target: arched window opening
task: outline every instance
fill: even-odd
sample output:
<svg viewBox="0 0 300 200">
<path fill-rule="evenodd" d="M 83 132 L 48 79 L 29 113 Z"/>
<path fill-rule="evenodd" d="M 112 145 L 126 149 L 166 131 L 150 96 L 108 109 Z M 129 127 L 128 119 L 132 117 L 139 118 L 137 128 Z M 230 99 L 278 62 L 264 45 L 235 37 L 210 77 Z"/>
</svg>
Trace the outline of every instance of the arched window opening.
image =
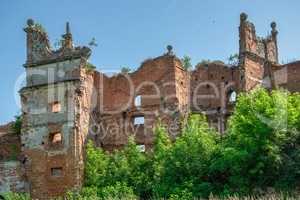
<svg viewBox="0 0 300 200">
<path fill-rule="evenodd" d="M 51 133 L 50 136 L 50 140 L 51 144 L 58 145 L 56 144 L 61 144 L 62 142 L 62 134 L 59 132 L 54 132 L 56 133 Z"/>
<path fill-rule="evenodd" d="M 60 102 L 56 101 L 57 102 L 53 102 L 51 105 L 51 112 L 56 113 L 61 112 L 61 106 Z"/>
</svg>

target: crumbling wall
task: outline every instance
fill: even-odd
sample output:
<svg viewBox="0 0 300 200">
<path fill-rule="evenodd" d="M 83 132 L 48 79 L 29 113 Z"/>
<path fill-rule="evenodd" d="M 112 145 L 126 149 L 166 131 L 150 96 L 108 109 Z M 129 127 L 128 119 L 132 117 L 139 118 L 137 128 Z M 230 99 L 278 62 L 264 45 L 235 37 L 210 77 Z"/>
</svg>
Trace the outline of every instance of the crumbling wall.
<svg viewBox="0 0 300 200">
<path fill-rule="evenodd" d="M 8 123 L 8 124 L 1 126 L 0 127 L 0 161 L 15 160 L 17 160 L 20 155 L 21 151 L 21 147 L 20 136 L 13 133 L 12 128 L 12 123 Z"/>
<path fill-rule="evenodd" d="M 230 94 L 233 92 L 238 93 L 240 85 L 240 73 L 239 68 L 235 67 L 230 67 L 218 62 L 214 62 L 207 64 L 199 65 L 196 70 L 191 72 L 190 102 L 191 106 L 191 111 L 195 113 L 204 113 L 207 115 L 209 123 L 219 131 L 223 133 L 225 129 L 226 119 L 232 112 L 232 105 L 234 105 L 234 102 L 229 102 Z"/>
<path fill-rule="evenodd" d="M 22 131 L 22 149 L 24 156 L 23 162 L 27 180 L 30 185 L 30 191 L 32 198 L 45 199 L 64 195 L 66 191 L 75 188 L 81 188 L 83 177 L 83 156 L 85 139 L 88 134 L 89 119 L 90 113 L 89 109 L 93 85 L 93 74 L 88 67 L 87 59 L 90 55 L 91 51 L 88 47 L 74 47 L 72 36 L 68 22 L 66 25 L 66 32 L 62 37 L 62 44 L 60 48 L 56 50 L 51 49 L 47 34 L 43 29 L 30 18 L 24 30 L 27 36 L 27 59 L 25 64 L 27 84 L 20 92 L 22 105 L 23 122 Z"/>
<path fill-rule="evenodd" d="M 27 192 L 28 187 L 26 185 L 24 178 L 24 170 L 21 165 L 19 161 L 0 161 L 0 193 L 13 192 Z"/>
<path fill-rule="evenodd" d="M 25 165 L 26 167 L 26 175 L 30 184 L 31 194 L 33 198 L 47 198 L 63 194 L 76 183 L 75 182 L 73 177 L 75 172 L 74 167 L 74 156 L 72 148 L 75 142 L 72 134 L 74 127 L 74 105 L 73 101 L 75 88 L 73 82 L 65 82 L 63 83 L 35 88 L 28 88 L 22 91 L 24 113 L 23 117 L 24 123 L 22 130 L 22 149 L 26 157 Z M 51 133 L 60 132 L 63 141 L 58 145 L 53 145 L 50 137 Z M 55 113 L 51 112 L 51 103 L 57 101 L 61 103 L 61 112 Z M 60 174 L 56 176 L 51 172 L 55 169 L 61 170 Z"/>
<path fill-rule="evenodd" d="M 53 63 L 32 67 L 27 67 L 26 69 L 26 73 L 27 87 L 29 86 L 46 84 L 58 82 L 71 80 L 78 79 L 79 75 L 79 67 L 81 63 L 81 59 L 71 59 L 69 60 Z"/>
<path fill-rule="evenodd" d="M 9 191 L 18 192 L 25 192 L 26 188 L 25 187 L 24 173 L 24 169 L 19 161 L 21 157 L 21 146 L 20 137 L 14 134 L 11 129 L 12 123 L 5 124 L 7 125 L 0 126 L 0 193 L 9 192 Z"/>
<path fill-rule="evenodd" d="M 244 78 L 245 80 L 244 91 L 249 91 L 253 89 L 258 85 L 261 85 L 265 72 L 265 61 L 262 59 L 258 57 L 252 56 L 246 56 L 244 60 Z"/>
<path fill-rule="evenodd" d="M 80 70 L 80 81 L 76 86 L 74 98 L 74 105 L 75 120 L 74 127 L 73 146 L 72 151 L 73 149 L 72 155 L 74 155 L 74 160 L 72 164 L 74 168 L 73 177 L 75 181 L 73 188 L 77 189 L 81 187 L 83 183 L 84 175 L 84 167 L 85 147 L 89 133 L 94 134 L 90 132 L 90 128 L 93 127 L 94 119 L 94 112 L 97 107 L 97 103 L 98 94 L 94 84 L 94 80 L 96 72 L 88 70 L 85 67 Z"/>
<path fill-rule="evenodd" d="M 34 86 L 29 85 L 21 91 L 23 114 L 22 141 L 23 147 L 23 151 L 26 157 L 25 166 L 27 179 L 30 184 L 31 194 L 33 198 L 47 199 L 50 197 L 55 197 L 60 196 L 72 188 L 80 188 L 83 181 L 83 165 L 85 139 L 88 134 L 90 109 L 92 107 L 90 102 L 92 97 L 93 85 L 93 72 L 87 72 L 88 70 L 83 66 L 84 62 L 80 61 L 75 63 L 77 67 L 70 67 L 71 71 L 77 71 L 77 76 L 75 80 L 57 80 L 58 82 L 42 85 L 36 82 Z M 54 144 L 52 134 L 59 134 L 61 142 Z M 59 111 L 53 111 L 53 103 L 59 104 Z"/>
<path fill-rule="evenodd" d="M 101 146 L 109 150 L 122 147 L 127 143 L 128 136 L 134 134 L 137 143 L 142 145 L 151 146 L 153 142 L 153 128 L 157 121 L 158 117 L 167 122 L 170 121 L 165 119 L 171 116 L 169 110 L 173 109 L 174 105 L 178 106 L 179 99 L 176 95 L 175 70 L 175 63 L 176 57 L 172 55 L 165 55 L 154 59 L 150 59 L 144 62 L 138 70 L 132 73 L 126 74 L 120 74 L 110 78 L 100 74 L 103 86 L 101 91 L 99 93 L 100 97 L 99 116 L 98 122 L 100 131 L 97 137 Z M 134 126 L 134 119 L 137 117 L 144 117 L 144 123 L 139 126 Z M 134 102 L 137 96 L 141 96 L 141 106 L 136 106 Z"/>
<path fill-rule="evenodd" d="M 183 68 L 182 64 L 179 59 L 178 61 L 176 58 L 175 63 L 175 79 L 176 91 L 176 95 L 178 99 L 178 107 L 179 111 L 183 112 L 187 112 L 189 109 L 190 97 L 189 99 L 190 93 L 190 72 L 184 69 Z"/>
<path fill-rule="evenodd" d="M 300 92 L 300 61 L 296 61 L 291 63 L 279 66 L 273 66 L 272 71 L 273 69 L 273 74 L 276 86 L 279 87 L 284 88 L 290 91 L 291 92 Z"/>
</svg>

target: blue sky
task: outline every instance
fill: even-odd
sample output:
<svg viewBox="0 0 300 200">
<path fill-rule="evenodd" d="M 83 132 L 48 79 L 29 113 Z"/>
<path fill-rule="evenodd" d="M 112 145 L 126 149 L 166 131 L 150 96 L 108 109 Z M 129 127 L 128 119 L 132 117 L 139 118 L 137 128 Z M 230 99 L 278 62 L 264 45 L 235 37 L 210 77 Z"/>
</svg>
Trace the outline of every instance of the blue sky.
<svg viewBox="0 0 300 200">
<path fill-rule="evenodd" d="M 22 65 L 25 61 L 25 34 L 22 30 L 28 18 L 32 18 L 43 25 L 47 31 L 52 44 L 63 35 L 66 20 L 70 22 L 74 40 L 77 45 L 87 45 L 95 36 L 99 47 L 94 47 L 91 62 L 96 65 L 99 70 L 105 70 L 116 69 L 122 66 L 127 66 L 136 69 L 144 59 L 158 56 L 165 52 L 165 46 L 169 44 L 173 45 L 175 53 L 180 57 L 184 55 L 189 55 L 195 64 L 203 59 L 224 60 L 231 54 L 238 52 L 238 37 L 239 13 L 246 12 L 249 16 L 249 20 L 255 23 L 258 35 L 265 36 L 271 30 L 270 21 L 276 21 L 279 32 L 279 44 L 280 60 L 286 61 L 300 58 L 300 0 L 187 0 L 111 0 L 107 1 L 99 0 L 74 1 L 70 0 L 0 0 L 0 42 L 1 80 L 0 89 L 1 93 L 0 110 L 0 124 L 10 121 L 20 111 L 16 102 L 14 89 L 16 80 L 24 71 Z"/>
</svg>

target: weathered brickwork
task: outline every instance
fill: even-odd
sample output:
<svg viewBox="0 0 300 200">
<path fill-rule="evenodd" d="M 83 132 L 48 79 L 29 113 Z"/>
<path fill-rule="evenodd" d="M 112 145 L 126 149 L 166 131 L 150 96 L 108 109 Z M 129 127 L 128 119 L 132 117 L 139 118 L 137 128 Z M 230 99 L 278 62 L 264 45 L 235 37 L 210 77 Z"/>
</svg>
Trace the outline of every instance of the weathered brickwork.
<svg viewBox="0 0 300 200">
<path fill-rule="evenodd" d="M 26 191 L 24 175 L 25 175 L 24 171 L 25 172 L 21 162 L 19 162 L 21 149 L 20 137 L 12 132 L 11 125 L 13 124 L 11 123 L 0 127 L 0 193 L 5 192 L 11 191 L 18 192 L 22 192 Z"/>
<path fill-rule="evenodd" d="M 99 102 L 100 106 L 97 107 L 98 116 L 96 118 L 98 126 L 96 135 L 99 140 L 99 144 L 105 148 L 111 150 L 117 147 L 121 147 L 127 143 L 128 136 L 135 132 L 137 143 L 150 147 L 153 141 L 153 136 L 152 132 L 153 126 L 159 118 L 168 124 L 173 122 L 170 117 L 170 112 L 175 112 L 176 108 L 172 108 L 172 106 L 181 104 L 182 109 L 187 106 L 187 100 L 188 98 L 187 91 L 178 85 L 186 85 L 187 77 L 182 75 L 188 73 L 182 69 L 179 59 L 172 55 L 165 55 L 148 61 L 147 59 L 137 71 L 130 74 L 118 74 L 110 78 L 103 74 L 97 74 L 102 81 L 103 85 L 100 89 L 99 93 Z M 144 124 L 134 125 L 133 121 L 138 117 L 143 118 Z M 140 105 L 135 105 L 135 97 L 141 96 Z M 180 65 L 176 67 L 173 66 Z"/>
<path fill-rule="evenodd" d="M 62 46 L 57 50 L 52 50 L 46 32 L 32 20 L 28 20 L 28 26 L 24 29 L 27 35 L 27 59 L 24 65 L 27 74 L 26 78 L 27 84 L 20 92 L 22 107 L 23 124 L 21 138 L 5 134 L 0 135 L 0 159 L 4 160 L 10 157 L 9 145 L 17 140 L 18 147 L 17 158 L 20 162 L 15 162 L 14 167 L 8 170 L 0 164 L 0 191 L 20 189 L 30 192 L 33 198 L 44 199 L 63 195 L 67 190 L 80 188 L 83 183 L 85 145 L 88 139 L 92 139 L 96 145 L 108 151 L 121 148 L 127 143 L 129 136 L 133 135 L 142 152 L 151 149 L 153 142 L 153 129 L 159 120 L 165 125 L 172 139 L 178 135 L 186 117 L 190 113 L 204 113 L 207 117 L 209 124 L 223 134 L 226 129 L 226 122 L 234 110 L 237 95 L 241 92 L 247 92 L 258 86 L 262 86 L 271 90 L 282 87 L 294 92 L 300 91 L 300 61 L 284 65 L 278 63 L 277 31 L 275 22 L 271 23 L 271 34 L 265 38 L 257 37 L 254 24 L 248 21 L 247 15 L 243 13 L 240 18 L 239 32 L 240 36 L 240 46 L 238 63 L 234 65 L 228 65 L 221 62 L 199 63 L 193 71 L 185 70 L 180 59 L 176 56 L 169 45 L 165 54 L 156 58 L 145 60 L 135 72 L 129 73 L 118 73 L 112 76 L 91 69 L 88 61 L 91 51 L 88 47 L 73 47 L 72 36 L 68 23 L 62 39 Z M 10 180 L 8 184 L 3 185 L 3 180 Z"/>
<path fill-rule="evenodd" d="M 9 191 L 16 192 L 23 192 L 27 191 L 27 188 L 26 183 L 24 177 L 24 168 L 22 167 L 20 162 L 15 160 L 16 161 L 0 161 L 0 193 L 9 192 Z"/>
<path fill-rule="evenodd" d="M 11 123 L 1 126 L 0 126 L 0 161 L 14 160 L 18 159 L 17 158 L 20 154 L 21 150 L 21 146 L 20 137 L 12 132 L 12 123 Z"/>
<path fill-rule="evenodd" d="M 274 72 L 275 76 L 274 80 L 276 81 L 276 85 L 277 87 L 279 86 L 287 89 L 292 92 L 299 92 L 300 84 L 300 61 L 295 62 L 291 63 L 290 63 L 280 67 L 274 66 Z"/>
<path fill-rule="evenodd" d="M 190 87 L 191 95 L 191 104 L 190 102 L 192 112 L 203 112 L 207 114 L 208 122 L 218 130 L 222 133 L 225 131 L 225 122 L 231 113 L 234 102 L 229 101 L 231 94 L 236 93 L 241 89 L 240 80 L 240 73 L 239 68 L 234 66 L 230 67 L 225 65 L 222 63 L 215 62 L 217 63 L 212 63 L 206 64 L 199 66 L 196 70 L 191 73 L 191 89 Z"/>
<path fill-rule="evenodd" d="M 63 36 L 63 44 L 61 48 L 55 51 L 51 50 L 48 39 L 47 34 L 41 29 L 31 20 L 28 20 L 28 26 L 24 29 L 27 34 L 27 60 L 25 65 L 27 77 L 27 85 L 20 91 L 22 104 L 23 120 L 22 135 L 21 139 L 22 143 L 22 153 L 25 158 L 24 162 L 26 174 L 26 178 L 30 185 L 30 192 L 33 198 L 44 199 L 62 195 L 68 190 L 72 188 L 80 188 L 83 180 L 83 170 L 84 164 L 83 159 L 84 145 L 88 134 L 89 122 L 93 84 L 93 74 L 87 70 L 87 60 L 90 54 L 90 50 L 86 47 L 78 47 L 74 48 L 72 44 L 72 35 L 67 24 L 66 32 Z"/>
</svg>

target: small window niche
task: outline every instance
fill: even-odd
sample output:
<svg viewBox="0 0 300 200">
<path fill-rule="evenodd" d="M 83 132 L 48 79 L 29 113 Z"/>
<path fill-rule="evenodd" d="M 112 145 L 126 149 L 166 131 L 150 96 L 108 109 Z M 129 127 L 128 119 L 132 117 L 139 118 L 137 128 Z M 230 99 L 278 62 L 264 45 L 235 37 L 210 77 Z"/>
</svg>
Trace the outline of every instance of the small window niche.
<svg viewBox="0 0 300 200">
<path fill-rule="evenodd" d="M 62 177 L 63 175 L 63 171 L 62 167 L 53 167 L 55 168 L 51 168 L 51 176 L 54 177 Z"/>
<path fill-rule="evenodd" d="M 141 108 L 142 103 L 142 99 L 141 95 L 137 95 L 134 100 L 134 103 L 135 107 L 139 108 L 140 106 Z"/>
<path fill-rule="evenodd" d="M 50 139 L 50 145 L 55 146 L 62 144 L 62 136 L 61 132 L 53 132 L 55 133 L 51 133 L 50 136 L 49 141 Z"/>
<path fill-rule="evenodd" d="M 53 102 L 51 105 L 51 111 L 52 113 L 56 113 L 61 112 L 61 106 L 60 102 L 56 101 L 57 102 Z"/>
<path fill-rule="evenodd" d="M 135 118 L 134 116 L 133 122 L 135 126 L 140 125 L 144 125 L 145 121 L 145 120 L 144 116 L 136 116 Z"/>
<path fill-rule="evenodd" d="M 230 91 L 228 96 L 229 100 L 229 104 L 230 103 L 232 104 L 236 102 L 237 97 L 237 93 L 236 92 L 232 90 L 233 91 Z"/>
<path fill-rule="evenodd" d="M 139 144 L 141 145 L 137 145 L 137 150 L 140 152 L 145 152 L 146 150 L 146 148 L 144 144 Z"/>
</svg>

